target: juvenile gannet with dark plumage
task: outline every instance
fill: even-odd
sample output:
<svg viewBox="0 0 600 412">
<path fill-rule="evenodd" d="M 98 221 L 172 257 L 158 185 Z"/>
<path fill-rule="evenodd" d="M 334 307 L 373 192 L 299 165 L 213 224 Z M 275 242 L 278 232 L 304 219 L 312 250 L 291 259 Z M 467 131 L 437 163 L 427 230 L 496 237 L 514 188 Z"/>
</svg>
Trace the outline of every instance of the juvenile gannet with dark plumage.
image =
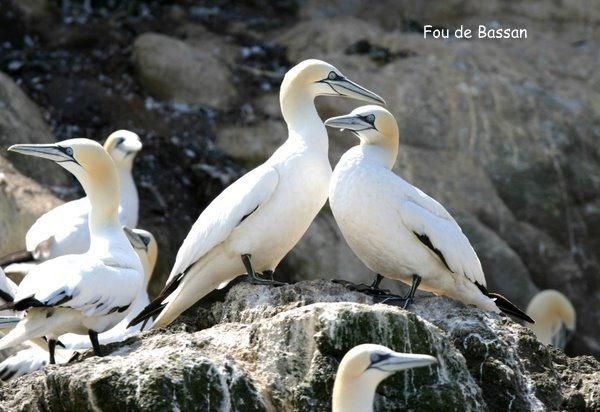
<svg viewBox="0 0 600 412">
<path fill-rule="evenodd" d="M 437 359 L 431 355 L 411 354 L 395 352 L 384 346 L 372 344 L 363 344 L 350 349 L 343 358 L 336 374 L 333 391 L 332 408 L 333 412 L 360 412 L 373 411 L 373 405 L 376 389 L 379 383 L 396 372 L 403 370 L 419 367 L 429 366 L 437 363 Z"/>
<path fill-rule="evenodd" d="M 329 195 L 331 209 L 344 237 L 353 251 L 368 268 L 378 274 L 372 288 L 377 289 L 381 276 L 402 281 L 411 285 L 411 290 L 406 297 L 405 308 L 410 303 L 419 284 L 428 291 L 443 295 L 495 312 L 502 311 L 525 320 L 532 321 L 529 317 L 504 297 L 487 291 L 485 278 L 478 256 L 457 223 L 441 204 L 391 171 L 397 157 L 399 145 L 399 133 L 397 123 L 391 113 L 379 106 L 364 106 L 356 109 L 348 115 L 331 118 L 325 122 L 326 126 L 349 130 L 360 139 L 360 144 L 352 148 L 342 156 L 333 173 Z"/>
<path fill-rule="evenodd" d="M 58 337 L 66 333 L 88 334 L 96 354 L 100 355 L 98 334 L 111 329 L 125 317 L 144 285 L 144 273 L 141 262 L 126 236 L 118 219 L 119 198 L 117 170 L 111 157 L 98 143 L 87 139 L 73 139 L 54 144 L 27 144 L 10 146 L 10 151 L 52 160 L 74 174 L 83 187 L 91 205 L 89 216 L 90 246 L 85 254 L 61 256 L 44 262 L 32 269 L 20 284 L 13 302 L 0 308 L 26 311 L 26 316 L 16 327 L 0 340 L 0 350 L 34 338 L 47 337 L 50 356 L 50 363 L 54 363 L 54 351 Z"/>
<path fill-rule="evenodd" d="M 63 204 L 42 215 L 31 227 L 26 234 L 26 251 L 10 255 L 2 259 L 0 266 L 13 263 L 6 267 L 6 273 L 25 275 L 36 263 L 63 255 L 84 253 L 88 250 L 90 241 L 88 225 L 88 217 L 90 206 L 88 198 L 84 197 Z M 110 135 L 104 144 L 104 148 L 111 156 L 117 168 L 120 200 L 119 217 L 122 224 L 131 228 L 137 227 L 139 203 L 137 190 L 132 174 L 133 161 L 143 146 L 137 134 L 126 130 L 118 130 Z"/>
<path fill-rule="evenodd" d="M 328 157 L 328 138 L 326 130 L 315 108 L 314 99 L 318 96 L 340 96 L 379 103 L 384 103 L 380 97 L 350 81 L 334 66 L 320 60 L 307 60 L 298 64 L 285 75 L 280 92 L 280 103 L 283 116 L 288 126 L 288 137 L 284 144 L 264 163 L 246 174 L 223 191 L 202 213 L 183 242 L 165 287 L 160 294 L 132 323 L 140 322 L 152 316 L 157 316 L 153 327 L 164 327 L 209 292 L 237 276 L 246 273 L 254 283 L 272 283 L 256 276 L 256 272 L 273 271 L 285 255 L 296 245 L 326 201 L 331 169 Z"/>
<path fill-rule="evenodd" d="M 543 290 L 535 295 L 527 307 L 526 313 L 537 322 L 533 325 L 528 325 L 543 344 L 550 344 L 559 348 L 564 349 L 569 339 L 575 331 L 576 325 L 576 315 L 575 308 L 566 296 L 557 290 Z"/>
<path fill-rule="evenodd" d="M 145 285 L 136 298 L 127 316 L 113 328 L 100 334 L 98 338 L 100 344 L 106 344 L 123 341 L 132 334 L 142 330 L 141 324 L 128 328 L 128 324 L 132 317 L 145 307 L 149 302 L 146 288 L 151 278 L 156 261 L 158 250 L 157 242 L 152 234 L 144 230 L 124 228 L 126 234 L 139 257 L 144 269 Z M 0 363 L 0 380 L 10 380 L 41 369 L 48 364 L 48 352 L 42 339 L 38 339 L 33 342 L 26 342 L 29 347 L 18 352 Z M 90 343 L 86 336 L 69 333 L 60 337 L 60 347 L 56 347 L 55 358 L 57 364 L 66 363 L 76 355 L 76 351 L 90 348 Z"/>
</svg>

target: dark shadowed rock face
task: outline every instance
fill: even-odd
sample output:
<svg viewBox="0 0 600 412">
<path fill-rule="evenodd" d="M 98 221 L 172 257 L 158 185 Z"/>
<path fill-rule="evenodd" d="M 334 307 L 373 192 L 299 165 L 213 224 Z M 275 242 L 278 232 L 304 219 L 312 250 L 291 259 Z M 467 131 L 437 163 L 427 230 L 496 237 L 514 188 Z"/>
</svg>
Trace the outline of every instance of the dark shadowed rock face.
<svg viewBox="0 0 600 412">
<path fill-rule="evenodd" d="M 431 354 L 439 358 L 439 365 L 395 374 L 378 387 L 375 403 L 376 410 L 404 410 L 417 408 L 421 411 L 488 410 L 596 410 L 600 405 L 600 364 L 591 357 L 568 358 L 561 352 L 540 344 L 527 329 L 505 318 L 462 305 L 445 298 L 420 298 L 410 311 L 382 304 L 371 304 L 367 297 L 326 281 L 314 281 L 274 288 L 238 284 L 229 291 L 223 300 L 193 311 L 168 329 L 146 333 L 110 347 L 110 354 L 103 358 L 86 356 L 84 360 L 67 366 L 51 367 L 2 386 L 1 407 L 8 409 L 69 411 L 74 410 L 161 410 L 309 411 L 329 409 L 335 375 L 340 360 L 349 349 L 361 343 L 380 343 L 399 351 Z M 213 325 L 200 331 L 199 325 Z"/>
</svg>

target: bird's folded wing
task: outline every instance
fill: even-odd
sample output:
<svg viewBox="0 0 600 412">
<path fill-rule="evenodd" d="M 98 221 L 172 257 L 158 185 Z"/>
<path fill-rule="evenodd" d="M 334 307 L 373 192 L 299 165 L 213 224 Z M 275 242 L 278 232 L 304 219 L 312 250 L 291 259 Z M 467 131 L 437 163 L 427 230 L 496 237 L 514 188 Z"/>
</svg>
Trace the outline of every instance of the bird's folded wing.
<svg viewBox="0 0 600 412">
<path fill-rule="evenodd" d="M 279 181 L 279 175 L 276 169 L 263 165 L 246 174 L 224 190 L 218 197 L 214 199 L 202 213 L 189 232 L 177 254 L 176 261 L 169 277 L 167 284 L 178 275 L 200 259 L 213 248 L 225 240 L 241 222 L 268 200 L 276 188 Z"/>
<path fill-rule="evenodd" d="M 39 348 L 27 348 L 29 349 L 24 349 L 9 357 L 0 363 L 0 380 L 7 380 L 19 377 L 41 369 L 48 363 L 48 352 L 45 351 Z"/>
<path fill-rule="evenodd" d="M 142 276 L 134 269 L 117 268 L 104 265 L 100 260 L 93 259 L 86 255 L 71 255 L 61 257 L 45 262 L 24 278 L 18 290 L 15 302 L 27 299 L 34 299 L 30 306 L 64 307 L 78 310 L 87 316 L 96 316 L 126 310 L 142 287 Z"/>
<path fill-rule="evenodd" d="M 62 238 L 67 236 L 71 231 L 75 230 L 79 227 L 87 225 L 87 218 L 89 210 L 89 200 L 85 197 L 80 199 L 65 203 L 49 211 L 37 219 L 35 223 L 31 226 L 26 235 L 26 247 L 28 251 L 33 252 L 41 245 L 50 238 L 57 237 Z"/>
<path fill-rule="evenodd" d="M 420 191 L 414 196 L 405 196 L 400 203 L 400 215 L 403 222 L 410 230 L 414 232 L 418 239 L 438 255 L 443 262 L 452 272 L 463 275 L 472 281 L 487 286 L 480 262 L 472 246 L 457 223 L 445 209 L 438 202 Z"/>
<path fill-rule="evenodd" d="M 0 300 L 4 303 L 13 302 L 17 288 L 16 284 L 6 276 L 2 269 L 0 267 Z"/>
</svg>

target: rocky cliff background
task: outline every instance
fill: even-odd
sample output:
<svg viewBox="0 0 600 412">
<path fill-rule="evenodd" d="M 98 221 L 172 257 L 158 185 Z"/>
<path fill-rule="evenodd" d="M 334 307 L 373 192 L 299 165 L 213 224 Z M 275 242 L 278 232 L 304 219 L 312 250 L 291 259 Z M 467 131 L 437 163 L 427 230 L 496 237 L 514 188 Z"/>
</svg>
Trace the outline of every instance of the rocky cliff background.
<svg viewBox="0 0 600 412">
<path fill-rule="evenodd" d="M 23 248 L 24 233 L 35 218 L 55 204 L 81 196 L 81 190 L 71 176 L 53 164 L 6 154 L 5 148 L 14 143 L 46 142 L 82 136 L 101 141 L 111 132 L 123 127 L 139 133 L 145 146 L 135 163 L 134 172 L 141 198 L 141 226 L 157 235 L 160 246 L 159 264 L 150 291 L 156 293 L 163 285 L 180 243 L 199 213 L 225 186 L 271 154 L 287 133 L 278 106 L 278 87 L 285 71 L 303 58 L 321 58 L 334 64 L 345 74 L 383 96 L 399 121 L 401 149 L 395 171 L 445 204 L 457 218 L 481 258 L 490 288 L 506 295 L 523 307 L 538 289 L 555 288 L 566 294 L 578 310 L 577 333 L 565 352 L 600 356 L 600 49 L 599 45 L 600 3 L 593 1 L 383 1 L 379 2 L 295 0 L 267 1 L 82 1 L 10 0 L 0 2 L 0 255 Z M 282 264 L 277 276 L 288 281 L 322 278 L 365 280 L 372 276 L 349 251 L 326 206 L 301 242 Z M 463 24 L 527 28 L 529 36 L 523 40 L 423 40 L 422 25 L 453 28 Z M 322 117 L 345 113 L 356 105 L 344 100 L 322 98 L 317 101 Z M 353 142 L 350 136 L 330 131 L 332 165 Z"/>
</svg>

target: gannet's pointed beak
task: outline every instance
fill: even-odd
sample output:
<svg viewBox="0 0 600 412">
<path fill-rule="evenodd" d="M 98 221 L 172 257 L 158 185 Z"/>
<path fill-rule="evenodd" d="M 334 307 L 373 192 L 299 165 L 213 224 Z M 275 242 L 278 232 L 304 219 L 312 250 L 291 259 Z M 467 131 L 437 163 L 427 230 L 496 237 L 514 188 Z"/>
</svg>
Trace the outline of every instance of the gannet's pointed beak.
<svg viewBox="0 0 600 412">
<path fill-rule="evenodd" d="M 377 104 L 386 105 L 386 102 L 378 95 L 363 87 L 344 77 L 338 77 L 335 79 L 325 79 L 321 81 L 330 86 L 337 94 L 341 96 L 355 99 Z"/>
<path fill-rule="evenodd" d="M 70 147 L 63 147 L 56 144 L 17 144 L 9 147 L 8 151 L 14 152 L 26 155 L 48 159 L 58 163 L 70 161 L 79 164 L 73 157 L 73 149 Z"/>
<path fill-rule="evenodd" d="M 346 129 L 358 132 L 365 130 L 372 129 L 375 127 L 370 123 L 369 123 L 359 115 L 351 114 L 346 115 L 334 117 L 327 119 L 324 123 L 326 126 L 341 129 Z"/>
<path fill-rule="evenodd" d="M 412 354 L 400 353 L 394 352 L 385 357 L 380 357 L 377 362 L 372 363 L 368 369 L 377 369 L 386 372 L 392 372 L 419 367 L 429 366 L 438 362 L 436 358 L 430 355 Z"/>
<path fill-rule="evenodd" d="M 137 140 L 131 139 L 125 139 L 122 141 L 118 142 L 116 146 L 121 149 L 128 154 L 131 154 L 139 152 L 142 148 L 142 144 L 140 140 L 138 138 Z"/>
<path fill-rule="evenodd" d="M 131 244 L 135 249 L 141 249 L 146 251 L 148 250 L 148 246 L 150 239 L 143 236 L 135 232 L 127 226 L 123 226 L 123 230 Z"/>
</svg>

